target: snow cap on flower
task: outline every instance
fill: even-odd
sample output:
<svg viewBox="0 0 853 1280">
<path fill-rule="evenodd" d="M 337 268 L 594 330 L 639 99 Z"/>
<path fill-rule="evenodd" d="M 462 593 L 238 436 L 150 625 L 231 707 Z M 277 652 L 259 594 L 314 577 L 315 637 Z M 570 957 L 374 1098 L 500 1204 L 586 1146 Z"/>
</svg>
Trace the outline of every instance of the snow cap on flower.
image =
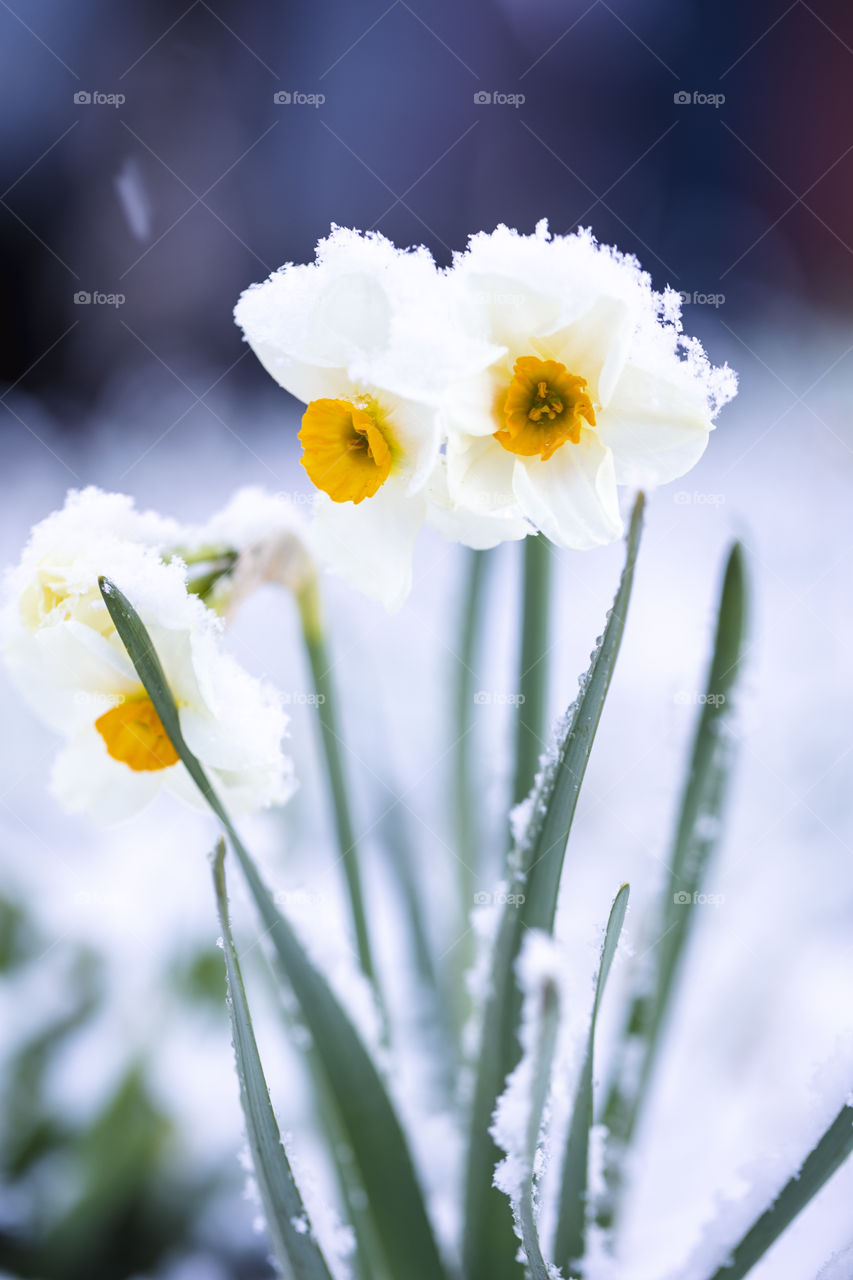
<svg viewBox="0 0 853 1280">
<path fill-rule="evenodd" d="M 465 253 L 457 255 L 447 277 L 456 322 L 493 355 L 487 364 L 471 368 L 467 377 L 451 388 L 445 402 L 448 489 L 451 499 L 464 507 L 478 507 L 505 517 L 514 510 L 558 545 L 586 549 L 618 538 L 623 530 L 616 487 L 623 485 L 649 487 L 675 479 L 694 466 L 704 451 L 716 412 L 735 394 L 736 380 L 729 368 L 712 368 L 699 343 L 682 335 L 678 296 L 671 290 L 657 294 L 634 258 L 598 244 L 588 230 L 553 238 L 542 221 L 531 237 L 503 227 L 473 236 Z"/>
<path fill-rule="evenodd" d="M 403 398 L 429 402 L 442 393 L 445 369 L 436 366 L 434 356 L 462 368 L 463 360 L 444 339 L 440 311 L 442 304 L 441 282 L 429 251 L 424 246 L 402 250 L 378 233 L 333 227 L 331 234 L 318 242 L 314 264 L 285 264 L 261 284 L 253 285 L 239 297 L 234 318 L 266 370 L 286 389 L 305 403 L 332 394 L 354 382 L 380 387 Z"/>
<path fill-rule="evenodd" d="M 291 764 L 280 751 L 286 718 L 271 693 L 244 672 L 221 648 L 219 620 L 186 587 L 184 565 L 162 561 L 157 544 L 161 536 L 174 537 L 177 527 L 156 518 L 136 515 L 128 498 L 91 491 L 70 494 L 65 507 L 37 525 L 17 567 L 7 574 L 2 619 L 2 651 L 16 685 L 40 717 L 67 740 L 54 769 L 54 788 L 68 810 L 87 812 L 104 822 L 130 816 L 164 786 L 194 803 L 203 803 L 169 741 L 109 616 L 98 586 L 99 575 L 108 577 L 126 594 L 148 629 L 178 708 L 183 735 L 226 804 L 238 812 L 285 800 L 293 788 Z M 112 534 L 105 516 L 110 510 L 120 515 Z M 138 528 L 149 537 L 149 544 L 131 537 Z M 93 515 L 88 534 L 86 513 Z"/>
<path fill-rule="evenodd" d="M 38 523 L 32 530 L 18 565 L 7 572 L 3 613 L 5 635 L 9 637 L 20 631 L 35 636 L 61 622 L 77 621 L 105 635 L 114 630 L 98 587 L 98 572 L 133 571 L 138 577 L 141 564 L 160 567 L 161 548 L 180 539 L 181 525 L 154 512 L 138 512 L 131 497 L 90 488 L 69 491 L 64 506 Z M 167 599 L 180 599 L 185 592 L 182 570 L 177 566 L 167 575 L 157 575 L 162 608 Z M 97 570 L 96 564 L 111 566 Z"/>
</svg>

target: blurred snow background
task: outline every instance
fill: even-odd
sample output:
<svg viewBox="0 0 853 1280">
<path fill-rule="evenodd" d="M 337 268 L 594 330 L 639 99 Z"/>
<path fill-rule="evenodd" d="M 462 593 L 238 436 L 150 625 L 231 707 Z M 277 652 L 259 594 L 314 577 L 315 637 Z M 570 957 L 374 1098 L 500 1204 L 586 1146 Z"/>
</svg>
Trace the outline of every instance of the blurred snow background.
<svg viewBox="0 0 853 1280">
<path fill-rule="evenodd" d="M 679 1271 L 721 1198 L 742 1196 L 754 1173 L 768 1190 L 783 1180 L 816 1135 L 819 1119 L 849 1088 L 853 1058 L 853 862 L 851 858 L 849 629 L 852 333 L 827 327 L 804 346 L 768 328 L 722 336 L 714 354 L 739 368 L 743 385 L 695 472 L 652 496 L 622 655 L 599 734 L 567 858 L 560 925 L 580 1009 L 589 1002 L 599 936 L 614 892 L 625 878 L 633 885 L 627 930 L 603 1012 L 605 1033 L 597 1077 L 606 1077 L 608 1041 L 635 958 L 651 944 L 647 912 L 663 875 L 676 797 L 707 658 L 722 561 L 732 536 L 745 543 L 753 592 L 752 643 L 741 714 L 740 760 L 724 846 L 707 884 L 724 902 L 689 908 L 700 914 L 662 1069 L 643 1128 L 622 1273 L 629 1280 L 660 1280 Z M 214 998 L 190 999 L 187 974 L 203 972 L 217 933 L 206 857 L 216 833 L 206 818 L 164 800 L 132 822 L 106 831 L 61 814 L 46 789 L 54 743 L 4 686 L 0 810 L 3 897 L 21 907 L 37 936 L 28 964 L 0 986 L 5 1058 L 80 997 L 73 953 L 88 948 L 102 961 L 100 1011 L 53 1059 L 45 1092 L 60 1114 L 86 1122 L 132 1063 L 143 1063 L 153 1101 L 177 1126 L 166 1167 L 192 1181 L 217 1177 L 226 1208 L 196 1225 L 205 1277 L 223 1275 L 223 1232 L 239 1254 L 251 1239 L 252 1206 L 241 1200 L 240 1120 L 225 1019 Z M 415 590 L 400 614 L 388 617 L 331 576 L 327 581 L 330 632 L 366 858 L 372 921 L 382 935 L 399 1014 L 406 1014 L 404 948 L 389 921 L 387 870 L 377 847 L 377 819 L 395 804 L 411 830 L 425 906 L 440 952 L 456 945 L 448 741 L 463 558 L 459 549 L 427 535 L 418 549 Z M 113 387 L 80 443 L 63 438 L 42 408 L 21 396 L 9 402 L 29 427 L 14 444 L 0 494 L 0 557 L 15 560 L 32 522 L 62 502 L 67 485 L 86 482 L 133 492 L 140 504 L 199 519 L 243 482 L 304 494 L 295 444 L 296 409 L 275 389 L 254 404 L 216 392 L 168 431 L 178 411 L 149 369 L 143 378 Z M 286 811 L 253 820 L 247 831 L 284 903 L 333 964 L 348 951 L 318 769 L 309 682 L 289 601 L 266 590 L 248 604 L 231 631 L 231 645 L 251 670 L 272 680 L 292 702 L 291 747 L 303 787 Z M 475 707 L 479 803 L 489 812 L 495 846 L 508 771 L 506 694 L 512 694 L 518 554 L 510 545 L 493 554 L 478 687 L 496 697 Z M 554 716 L 571 700 L 616 584 L 622 549 L 558 557 L 552 652 Z M 292 1059 L 251 913 L 233 876 L 239 931 L 279 1116 L 309 1168 L 317 1165 L 308 1092 Z M 848 1246 L 853 1167 L 840 1172 L 754 1273 L 758 1280 L 811 1280 L 831 1254 Z M 416 1063 L 400 1067 L 405 1087 L 418 1088 Z M 496 876 L 486 869 L 479 888 L 492 892 Z M 6 1201 L 3 1227 L 14 1221 L 15 1203 Z"/>
</svg>

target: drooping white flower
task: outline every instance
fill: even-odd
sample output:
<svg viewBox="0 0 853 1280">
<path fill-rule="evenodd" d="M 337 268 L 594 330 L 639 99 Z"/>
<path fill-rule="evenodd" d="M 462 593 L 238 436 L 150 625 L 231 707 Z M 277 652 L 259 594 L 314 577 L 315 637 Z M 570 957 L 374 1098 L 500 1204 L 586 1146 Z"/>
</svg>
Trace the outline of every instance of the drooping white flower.
<svg viewBox="0 0 853 1280">
<path fill-rule="evenodd" d="M 203 523 L 183 529 L 177 554 L 187 562 L 191 588 L 201 593 L 205 603 L 228 620 L 249 595 L 264 584 L 277 585 L 296 595 L 316 572 L 312 544 L 312 530 L 305 511 L 290 495 L 272 494 L 258 487 L 246 487 L 237 491 L 224 507 Z"/>
<path fill-rule="evenodd" d="M 280 748 L 287 719 L 272 694 L 221 649 L 219 619 L 186 587 L 184 564 L 162 560 L 160 542 L 181 535 L 176 524 L 134 512 L 130 499 L 89 490 L 71 494 L 65 507 L 37 525 L 17 567 L 7 575 L 2 622 L 4 656 L 14 681 L 36 712 L 67 740 L 54 767 L 53 784 L 59 799 L 69 810 L 85 812 L 104 822 L 131 816 L 164 787 L 201 806 L 203 802 L 173 748 L 114 627 L 99 590 L 98 577 L 106 574 L 127 595 L 148 629 L 178 707 L 182 732 L 226 805 L 237 813 L 285 801 L 293 789 L 292 766 Z"/>
<path fill-rule="evenodd" d="M 462 507 L 524 517 L 558 546 L 588 548 L 618 539 L 622 531 L 617 488 L 621 485 L 652 487 L 683 475 L 702 457 L 717 410 L 735 394 L 735 377 L 728 368 L 712 368 L 698 343 L 681 335 L 678 295 L 671 290 L 659 295 L 634 259 L 597 244 L 589 231 L 553 238 L 542 221 L 530 237 L 505 228 L 473 236 L 465 253 L 457 256 L 447 278 L 456 323 L 491 350 L 489 358 L 449 391 L 445 403 L 448 493 Z"/>
<path fill-rule="evenodd" d="M 463 334 L 451 333 L 444 285 L 426 248 L 402 252 L 381 236 L 337 228 L 318 245 L 315 264 L 286 266 L 241 296 L 234 315 L 253 349 L 272 377 L 306 405 L 299 436 L 303 449 L 302 464 L 318 492 L 313 540 L 321 557 L 359 589 L 395 609 L 410 590 L 413 545 L 434 500 L 431 486 L 442 463 L 438 409 L 448 384 L 461 378 L 475 356 Z M 449 536 L 464 536 L 478 513 L 467 513 L 466 523 L 455 522 L 455 501 L 447 495 L 437 514 Z M 483 513 L 478 537 L 488 540 L 494 514 Z M 527 528 L 516 520 L 517 536 L 523 536 Z"/>
</svg>

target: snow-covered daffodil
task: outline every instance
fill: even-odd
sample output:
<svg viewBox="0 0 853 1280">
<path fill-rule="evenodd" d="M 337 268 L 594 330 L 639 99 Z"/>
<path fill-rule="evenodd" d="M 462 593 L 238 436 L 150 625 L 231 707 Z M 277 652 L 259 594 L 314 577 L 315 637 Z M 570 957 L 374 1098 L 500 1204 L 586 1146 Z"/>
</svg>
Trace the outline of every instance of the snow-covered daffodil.
<svg viewBox="0 0 853 1280">
<path fill-rule="evenodd" d="M 178 707 L 182 733 L 226 805 L 237 813 L 284 801 L 293 790 L 292 767 L 280 748 L 287 719 L 271 692 L 244 671 L 221 647 L 219 619 L 187 588 L 185 565 L 162 559 L 162 545 L 182 536 L 174 522 L 136 512 L 130 499 L 92 489 L 70 494 L 65 507 L 36 526 L 18 566 L 7 575 L 2 622 L 4 656 L 16 685 L 39 715 L 67 740 L 54 765 L 53 787 L 66 808 L 109 822 L 132 815 L 164 787 L 199 805 L 203 803 L 174 749 L 112 623 L 98 587 L 99 574 L 114 580 L 129 598 L 148 629 Z"/>
<path fill-rule="evenodd" d="M 451 500 L 460 507 L 505 516 L 514 511 L 559 546 L 585 549 L 615 540 L 622 533 L 618 485 L 651 487 L 680 477 L 702 457 L 717 409 L 734 395 L 736 383 L 730 369 L 711 367 L 699 343 L 681 335 L 679 297 L 671 289 L 659 295 L 634 259 L 597 244 L 589 232 L 551 237 L 543 221 L 529 237 L 503 227 L 474 236 L 446 276 L 455 324 L 492 350 L 488 361 L 448 391 L 445 401 L 447 487 Z"/>
</svg>

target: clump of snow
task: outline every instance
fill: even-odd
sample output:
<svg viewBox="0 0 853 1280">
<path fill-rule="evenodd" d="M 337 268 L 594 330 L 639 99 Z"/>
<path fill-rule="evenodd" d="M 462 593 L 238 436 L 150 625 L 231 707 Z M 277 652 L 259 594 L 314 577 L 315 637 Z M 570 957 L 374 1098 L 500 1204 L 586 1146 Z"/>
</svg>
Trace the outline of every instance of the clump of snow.
<svg viewBox="0 0 853 1280">
<path fill-rule="evenodd" d="M 550 935 L 540 930 L 528 930 L 516 966 L 516 973 L 523 996 L 521 1025 L 519 1031 L 522 1054 L 520 1061 L 507 1080 L 505 1089 L 497 1101 L 490 1132 L 495 1142 L 506 1154 L 494 1171 L 494 1185 L 510 1199 L 517 1234 L 521 1235 L 518 1220 L 520 1201 L 525 1183 L 531 1175 L 540 1180 L 547 1166 L 548 1148 L 546 1136 L 549 1108 L 546 1101 L 540 1133 L 533 1156 L 532 1169 L 529 1145 L 532 1100 L 538 1064 L 539 1039 L 541 1031 L 543 993 L 550 988 L 561 1002 L 566 965 L 563 951 Z"/>
<path fill-rule="evenodd" d="M 292 1225 L 301 1235 L 312 1232 L 335 1280 L 351 1280 L 351 1269 L 348 1261 L 356 1247 L 355 1235 L 351 1226 L 342 1222 L 338 1213 L 325 1192 L 320 1172 L 288 1133 L 285 1144 L 293 1174 L 305 1207 L 305 1213 L 290 1220 Z"/>
<path fill-rule="evenodd" d="M 821 1269 L 815 1280 L 848 1280 L 853 1273 L 853 1242 L 849 1247 L 834 1254 Z"/>
</svg>

